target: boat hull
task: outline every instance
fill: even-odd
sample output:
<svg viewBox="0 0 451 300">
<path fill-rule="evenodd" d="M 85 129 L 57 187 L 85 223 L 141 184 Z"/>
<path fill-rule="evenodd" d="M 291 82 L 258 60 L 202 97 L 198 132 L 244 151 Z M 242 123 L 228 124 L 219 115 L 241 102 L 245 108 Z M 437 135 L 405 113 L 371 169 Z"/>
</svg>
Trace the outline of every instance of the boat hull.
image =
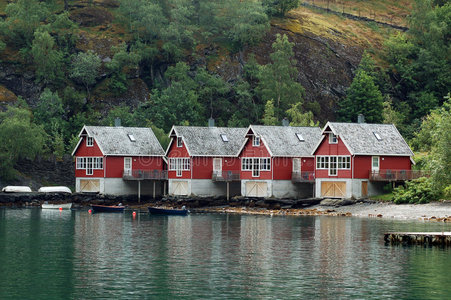
<svg viewBox="0 0 451 300">
<path fill-rule="evenodd" d="M 148 207 L 149 212 L 150 214 L 163 215 L 186 215 L 188 214 L 188 210 L 186 209 L 176 210 L 178 209 L 167 209 L 151 207 Z"/>
<path fill-rule="evenodd" d="M 72 205 L 72 203 L 56 204 L 51 204 L 45 203 L 41 205 L 42 210 L 43 209 L 71 209 Z"/>
<path fill-rule="evenodd" d="M 115 206 L 97 205 L 91 205 L 92 208 L 94 212 L 123 212 L 125 208 L 125 206 Z"/>
</svg>

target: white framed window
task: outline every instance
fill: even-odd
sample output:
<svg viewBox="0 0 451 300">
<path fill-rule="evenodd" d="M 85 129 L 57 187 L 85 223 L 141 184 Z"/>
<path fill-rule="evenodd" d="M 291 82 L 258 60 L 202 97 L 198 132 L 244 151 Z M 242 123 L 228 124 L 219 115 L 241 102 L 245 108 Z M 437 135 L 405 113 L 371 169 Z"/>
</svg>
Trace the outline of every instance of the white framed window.
<svg viewBox="0 0 451 300">
<path fill-rule="evenodd" d="M 350 169 L 351 167 L 351 163 L 350 156 L 338 156 L 338 169 Z"/>
<path fill-rule="evenodd" d="M 260 146 L 260 137 L 254 135 L 253 137 L 252 144 L 254 146 Z"/>
<path fill-rule="evenodd" d="M 89 147 L 93 147 L 94 143 L 94 141 L 93 137 L 87 137 L 86 142 L 86 146 Z"/>
<path fill-rule="evenodd" d="M 94 161 L 93 157 L 87 157 L 86 174 L 87 175 L 93 175 L 93 159 Z"/>
<path fill-rule="evenodd" d="M 328 169 L 329 167 L 329 156 L 317 156 L 316 159 L 317 164 L 316 167 L 318 169 Z"/>
<path fill-rule="evenodd" d="M 87 175 L 92 175 L 92 170 L 99 170 L 103 169 L 103 157 L 77 157 L 76 160 L 76 169 L 81 170 L 86 170 L 90 169 L 89 174 Z"/>
<path fill-rule="evenodd" d="M 300 142 L 304 142 L 305 140 L 301 133 L 296 133 L 296 135 L 298 139 Z"/>
<path fill-rule="evenodd" d="M 177 137 L 177 147 L 182 147 L 183 146 L 183 142 L 182 137 Z"/>
<path fill-rule="evenodd" d="M 338 142 L 338 138 L 335 134 L 331 133 L 329 133 L 329 144 L 337 144 Z"/>
<path fill-rule="evenodd" d="M 270 171 L 271 169 L 271 158 L 242 158 L 242 171 L 252 171 L 253 173 L 253 177 L 258 177 L 260 173 L 260 171 Z"/>
<path fill-rule="evenodd" d="M 136 140 L 133 134 L 128 134 L 128 136 L 131 142 L 136 142 Z"/>
<path fill-rule="evenodd" d="M 336 156 L 330 156 L 329 159 L 329 176 L 337 176 L 337 161 L 338 157 Z"/>
<path fill-rule="evenodd" d="M 169 158 L 169 170 L 172 171 L 189 171 L 190 169 L 190 158 Z"/>
<path fill-rule="evenodd" d="M 216 172 L 221 172 L 222 170 L 222 159 L 220 158 L 213 158 L 213 171 Z"/>
</svg>

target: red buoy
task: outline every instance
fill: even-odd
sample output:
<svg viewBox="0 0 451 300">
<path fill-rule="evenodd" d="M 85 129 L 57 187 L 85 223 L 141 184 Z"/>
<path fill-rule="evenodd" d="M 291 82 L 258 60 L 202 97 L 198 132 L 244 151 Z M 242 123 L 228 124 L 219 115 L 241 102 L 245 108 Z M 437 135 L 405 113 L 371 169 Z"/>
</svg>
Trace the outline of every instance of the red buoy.
<svg viewBox="0 0 451 300">
<path fill-rule="evenodd" d="M 59 207 L 60 212 L 62 210 L 64 209 L 61 207 Z"/>
<path fill-rule="evenodd" d="M 89 208 L 88 213 L 92 213 L 92 210 L 90 209 Z"/>
</svg>

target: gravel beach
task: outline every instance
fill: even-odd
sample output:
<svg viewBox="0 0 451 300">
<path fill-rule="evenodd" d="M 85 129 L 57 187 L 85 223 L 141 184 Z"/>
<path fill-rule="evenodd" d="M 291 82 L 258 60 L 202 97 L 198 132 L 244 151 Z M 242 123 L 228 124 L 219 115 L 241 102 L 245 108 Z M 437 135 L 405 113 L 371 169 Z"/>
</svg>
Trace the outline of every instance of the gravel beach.
<svg viewBox="0 0 451 300">
<path fill-rule="evenodd" d="M 339 213 L 349 213 L 357 217 L 377 217 L 384 218 L 407 219 L 421 219 L 425 220 L 444 219 L 449 218 L 451 222 L 451 201 L 445 201 L 443 202 L 434 202 L 426 204 L 408 204 L 398 205 L 391 203 L 358 203 L 346 206 L 332 207 L 325 207 L 320 205 L 309 207 L 312 209 L 316 209 L 319 211 L 324 211 L 332 209 Z"/>
</svg>

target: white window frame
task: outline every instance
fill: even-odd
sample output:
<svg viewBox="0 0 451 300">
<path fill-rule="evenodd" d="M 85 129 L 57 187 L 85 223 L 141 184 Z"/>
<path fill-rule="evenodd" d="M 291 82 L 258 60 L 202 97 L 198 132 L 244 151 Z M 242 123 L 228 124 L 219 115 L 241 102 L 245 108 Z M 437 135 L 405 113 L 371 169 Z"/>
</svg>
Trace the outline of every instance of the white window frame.
<svg viewBox="0 0 451 300">
<path fill-rule="evenodd" d="M 338 142 L 338 136 L 332 133 L 329 133 L 329 144 L 337 144 Z"/>
<path fill-rule="evenodd" d="M 178 137 L 176 138 L 177 140 L 177 147 L 183 147 L 183 141 L 182 137 Z"/>
<path fill-rule="evenodd" d="M 338 157 L 336 156 L 330 156 L 329 159 L 329 166 L 328 175 L 331 176 L 338 176 Z"/>
<path fill-rule="evenodd" d="M 86 147 L 93 147 L 94 145 L 94 139 L 95 138 L 91 137 L 88 136 L 86 140 Z"/>
<path fill-rule="evenodd" d="M 86 175 L 93 175 L 93 164 L 94 158 L 92 157 L 87 157 L 86 162 Z"/>
<path fill-rule="evenodd" d="M 243 171 L 251 171 L 252 173 L 252 177 L 259 177 L 261 171 L 271 171 L 271 158 L 269 157 L 244 157 L 242 158 L 241 169 Z"/>
<path fill-rule="evenodd" d="M 102 170 L 103 168 L 103 157 L 76 157 L 76 169 L 79 170 L 87 170 L 89 166 L 87 162 L 91 161 L 91 169 L 94 170 Z M 93 174 L 88 174 L 92 172 L 87 172 L 87 176 L 88 175 L 92 175 Z"/>
<path fill-rule="evenodd" d="M 351 157 L 349 156 L 338 156 L 337 165 L 337 169 L 342 170 L 347 170 L 351 169 Z"/>
<path fill-rule="evenodd" d="M 254 134 L 252 141 L 252 146 L 256 147 L 260 146 L 260 138 L 259 136 L 255 136 Z"/>
<path fill-rule="evenodd" d="M 316 156 L 316 169 L 329 169 L 329 156 Z"/>
<path fill-rule="evenodd" d="M 189 171 L 190 169 L 190 158 L 180 158 L 176 157 L 178 158 L 169 158 L 169 171 L 176 171 L 176 175 L 177 177 L 181 177 L 183 175 L 183 171 Z"/>
</svg>

